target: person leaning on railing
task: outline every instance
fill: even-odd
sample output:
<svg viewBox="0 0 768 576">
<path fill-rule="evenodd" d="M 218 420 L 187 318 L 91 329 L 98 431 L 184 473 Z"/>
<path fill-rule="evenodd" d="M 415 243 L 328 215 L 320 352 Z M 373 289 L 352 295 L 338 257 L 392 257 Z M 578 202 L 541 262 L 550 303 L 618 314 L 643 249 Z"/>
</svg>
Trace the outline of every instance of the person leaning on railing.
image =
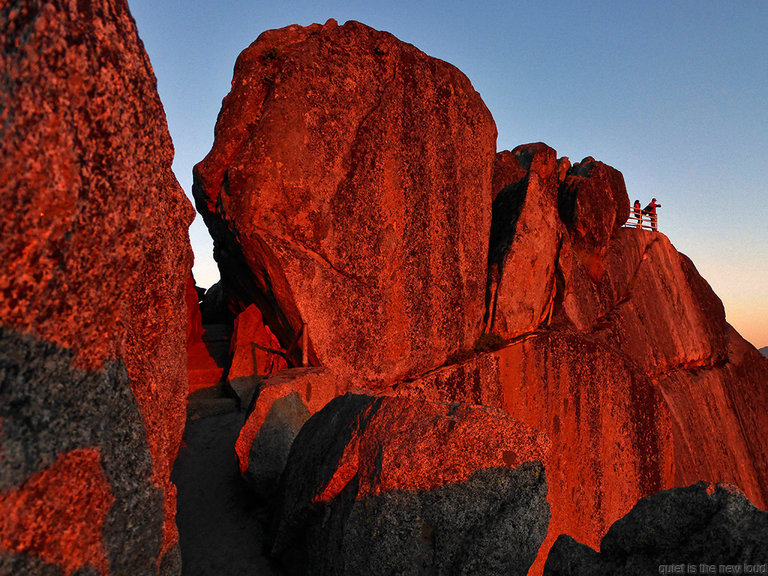
<svg viewBox="0 0 768 576">
<path fill-rule="evenodd" d="M 642 214 L 648 214 L 651 222 L 651 226 L 653 231 L 657 231 L 657 217 L 656 208 L 661 207 L 661 204 L 657 203 L 654 197 L 651 202 L 642 210 Z"/>
</svg>

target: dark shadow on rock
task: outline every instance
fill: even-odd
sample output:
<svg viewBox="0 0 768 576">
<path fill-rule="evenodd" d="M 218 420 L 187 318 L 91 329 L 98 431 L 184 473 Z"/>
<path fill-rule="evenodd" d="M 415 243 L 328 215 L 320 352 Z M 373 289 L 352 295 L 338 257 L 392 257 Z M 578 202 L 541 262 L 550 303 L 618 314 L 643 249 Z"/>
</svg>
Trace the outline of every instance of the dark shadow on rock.
<svg viewBox="0 0 768 576">
<path fill-rule="evenodd" d="M 72 351 L 0 325 L 0 422 L 2 426 L 2 442 L 0 449 L 0 492 L 21 486 L 32 475 L 52 466 L 59 455 L 78 449 L 96 447 L 100 450 L 102 467 L 115 500 L 104 521 L 102 535 L 111 574 L 115 576 L 155 573 L 162 539 L 163 497 L 152 481 L 152 461 L 147 444 L 144 422 L 131 389 L 129 378 L 122 361 L 108 361 L 102 370 L 89 371 L 72 368 Z M 0 567 L 14 567 L 12 573 L 48 573 L 48 568 L 32 559 L 14 558 L 4 553 Z"/>
<path fill-rule="evenodd" d="M 715 566 L 713 573 L 725 573 L 721 566 L 733 566 L 727 573 L 761 573 L 768 562 L 768 512 L 755 508 L 747 498 L 732 486 L 700 482 L 691 486 L 663 491 L 640 500 L 628 514 L 614 523 L 602 541 L 599 554 L 590 548 L 577 542 L 569 536 L 561 535 L 552 547 L 544 569 L 544 576 L 596 576 L 601 575 L 628 576 L 665 573 L 675 573 L 675 567 L 684 567 L 682 573 L 689 573 L 687 566 L 694 565 L 698 571 L 700 565 Z"/>
</svg>

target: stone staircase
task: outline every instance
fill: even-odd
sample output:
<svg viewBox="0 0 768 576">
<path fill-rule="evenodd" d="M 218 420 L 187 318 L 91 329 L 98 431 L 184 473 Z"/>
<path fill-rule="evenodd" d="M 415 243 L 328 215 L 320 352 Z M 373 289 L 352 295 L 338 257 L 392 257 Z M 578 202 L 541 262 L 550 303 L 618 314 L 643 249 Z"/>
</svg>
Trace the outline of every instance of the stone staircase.
<svg viewBox="0 0 768 576">
<path fill-rule="evenodd" d="M 203 326 L 204 331 L 201 340 L 190 345 L 188 352 L 189 395 L 188 400 L 187 418 L 191 421 L 203 417 L 238 411 L 238 399 L 228 391 L 223 381 L 230 361 L 230 345 L 233 329 L 230 324 L 208 324 Z"/>
</svg>

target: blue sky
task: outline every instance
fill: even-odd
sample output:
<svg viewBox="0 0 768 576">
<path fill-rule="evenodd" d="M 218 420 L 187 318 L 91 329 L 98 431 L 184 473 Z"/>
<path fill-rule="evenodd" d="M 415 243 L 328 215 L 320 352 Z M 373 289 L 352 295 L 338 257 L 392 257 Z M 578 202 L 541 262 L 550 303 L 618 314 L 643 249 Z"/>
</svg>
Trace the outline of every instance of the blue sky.
<svg viewBox="0 0 768 576">
<path fill-rule="evenodd" d="M 631 199 L 660 201 L 660 228 L 680 251 L 688 255 L 724 302 L 728 320 L 758 348 L 768 344 L 768 65 L 765 36 L 768 25 L 768 0 L 647 2 L 462 2 L 455 0 L 408 2 L 188 0 L 128 0 L 154 68 L 176 150 L 174 170 L 186 193 L 191 194 L 191 169 L 211 148 L 216 117 L 230 86 L 235 59 L 262 31 L 295 23 L 306 25 L 334 18 L 341 23 L 352 19 L 389 32 L 429 54 L 454 64 L 466 74 L 485 101 L 498 124 L 498 150 L 541 140 L 575 162 L 590 154 L 623 172 Z M 190 231 L 196 261 L 194 272 L 199 285 L 206 286 L 218 279 L 210 241 L 199 217 Z"/>
</svg>

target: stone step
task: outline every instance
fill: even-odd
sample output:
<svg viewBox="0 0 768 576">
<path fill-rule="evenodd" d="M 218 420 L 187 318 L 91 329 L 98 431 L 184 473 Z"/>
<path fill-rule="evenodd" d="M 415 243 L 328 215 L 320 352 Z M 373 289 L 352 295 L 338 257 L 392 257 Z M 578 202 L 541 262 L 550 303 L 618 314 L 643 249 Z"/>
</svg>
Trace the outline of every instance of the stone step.
<svg viewBox="0 0 768 576">
<path fill-rule="evenodd" d="M 226 341 L 228 345 L 233 333 L 233 326 L 228 324 L 204 324 L 203 329 L 202 340 L 207 343 L 220 342 Z"/>
<path fill-rule="evenodd" d="M 187 421 L 194 421 L 206 417 L 220 415 L 238 411 L 238 404 L 236 398 L 222 397 L 216 398 L 202 398 L 190 399 L 187 406 Z"/>
</svg>

